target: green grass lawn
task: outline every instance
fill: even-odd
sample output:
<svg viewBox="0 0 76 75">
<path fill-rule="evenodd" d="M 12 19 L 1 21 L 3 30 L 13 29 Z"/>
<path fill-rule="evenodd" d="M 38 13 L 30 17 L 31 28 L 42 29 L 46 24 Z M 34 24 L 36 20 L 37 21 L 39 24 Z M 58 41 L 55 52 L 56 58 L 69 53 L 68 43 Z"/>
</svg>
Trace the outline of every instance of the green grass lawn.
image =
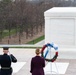
<svg viewBox="0 0 76 75">
<path fill-rule="evenodd" d="M 39 42 L 43 40 L 44 40 L 44 35 L 40 37 L 38 37 L 38 38 L 31 41 L 25 44 L 34 44 Z M 12 46 L 12 47 L 10 45 L 10 48 L 37 48 L 37 47 L 31 47 L 33 46 L 27 47 L 26 45 L 26 47 L 14 46 L 16 47 Z M 41 48 L 43 47 L 38 47 L 40 48 Z"/>
<path fill-rule="evenodd" d="M 9 30 L 4 30 L 2 34 L 2 38 L 3 38 L 7 36 L 9 36 Z M 16 33 L 16 29 L 12 29 L 10 32 L 10 35 Z"/>
<path fill-rule="evenodd" d="M 41 36 L 33 40 L 26 43 L 27 44 L 35 44 L 43 40 L 44 40 L 44 36 L 45 35 Z M 3 38 L 7 36 L 9 36 L 9 31 L 8 30 L 4 30 L 2 35 L 2 39 Z M 13 28 L 10 33 L 10 35 L 13 34 L 17 33 L 16 32 L 15 28 L 14 30 Z M 37 48 L 35 47 L 10 47 L 13 48 Z"/>
<path fill-rule="evenodd" d="M 39 42 L 44 39 L 44 35 L 40 37 L 38 37 L 38 38 L 31 41 L 25 44 L 35 44 Z"/>
</svg>

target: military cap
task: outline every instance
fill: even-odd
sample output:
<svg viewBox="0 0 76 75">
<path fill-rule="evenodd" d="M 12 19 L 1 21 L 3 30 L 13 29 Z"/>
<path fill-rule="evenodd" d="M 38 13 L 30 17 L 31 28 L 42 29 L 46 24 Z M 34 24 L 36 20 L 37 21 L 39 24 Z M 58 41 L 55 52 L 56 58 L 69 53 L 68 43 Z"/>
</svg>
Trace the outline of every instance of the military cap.
<svg viewBox="0 0 76 75">
<path fill-rule="evenodd" d="M 10 48 L 8 47 L 3 47 L 3 50 L 8 50 Z"/>
</svg>

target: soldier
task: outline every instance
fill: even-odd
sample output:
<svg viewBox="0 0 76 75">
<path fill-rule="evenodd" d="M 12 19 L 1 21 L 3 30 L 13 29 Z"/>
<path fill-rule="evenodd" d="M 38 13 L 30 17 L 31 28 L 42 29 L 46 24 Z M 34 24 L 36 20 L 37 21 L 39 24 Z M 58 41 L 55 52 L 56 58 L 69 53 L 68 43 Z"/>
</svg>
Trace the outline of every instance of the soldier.
<svg viewBox="0 0 76 75">
<path fill-rule="evenodd" d="M 9 48 L 7 47 L 3 47 L 3 55 L 0 55 L 0 64 L 1 68 L 0 71 L 0 75 L 12 75 L 13 70 L 11 66 L 12 61 L 13 62 L 17 62 L 17 59 L 12 55 L 14 54 L 10 54 L 9 56 L 8 52 L 9 54 Z"/>
</svg>

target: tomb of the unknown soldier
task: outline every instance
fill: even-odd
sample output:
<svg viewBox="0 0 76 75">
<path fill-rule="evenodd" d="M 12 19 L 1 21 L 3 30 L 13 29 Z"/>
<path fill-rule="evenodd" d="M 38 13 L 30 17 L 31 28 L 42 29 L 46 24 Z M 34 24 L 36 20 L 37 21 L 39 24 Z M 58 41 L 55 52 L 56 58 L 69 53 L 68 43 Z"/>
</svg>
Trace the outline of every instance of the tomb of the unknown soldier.
<svg viewBox="0 0 76 75">
<path fill-rule="evenodd" d="M 54 7 L 44 12 L 45 22 L 45 43 L 50 42 L 54 42 L 60 46 L 60 45 L 64 46 L 65 45 L 70 47 L 71 46 L 76 46 L 76 7 Z"/>
<path fill-rule="evenodd" d="M 45 45 L 43 46 L 43 50 L 44 49 L 49 46 L 53 47 L 52 44 L 50 46 L 49 43 L 56 43 L 58 46 L 58 51 L 54 48 L 55 52 L 56 52 L 55 54 L 55 58 L 57 54 L 59 56 L 57 57 L 58 59 L 54 62 L 52 62 L 52 59 L 45 59 L 49 61 L 51 61 L 45 66 L 44 71 L 45 69 L 45 75 L 52 75 L 54 74 L 59 75 L 63 74 L 64 75 L 75 75 L 75 65 L 74 65 L 76 61 L 76 57 L 75 59 L 76 53 L 76 7 L 54 7 L 50 9 L 48 9 L 48 10 L 44 12 L 45 26 Z M 47 48 L 47 50 L 43 53 L 50 55 L 51 58 L 52 56 L 52 51 L 53 49 Z M 55 59 L 54 56 L 53 58 Z M 49 50 L 49 54 L 48 52 Z M 58 54 L 56 53 L 58 52 Z M 59 58 L 59 62 L 58 60 Z M 73 71 L 74 69 L 74 73 Z"/>
</svg>

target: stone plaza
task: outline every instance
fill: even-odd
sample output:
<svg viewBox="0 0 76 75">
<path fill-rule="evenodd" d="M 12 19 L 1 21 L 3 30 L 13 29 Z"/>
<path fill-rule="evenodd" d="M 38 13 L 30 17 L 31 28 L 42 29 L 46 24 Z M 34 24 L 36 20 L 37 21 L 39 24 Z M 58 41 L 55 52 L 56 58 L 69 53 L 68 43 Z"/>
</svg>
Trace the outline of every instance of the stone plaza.
<svg viewBox="0 0 76 75">
<path fill-rule="evenodd" d="M 59 52 L 58 50 L 59 54 L 58 59 L 53 63 L 51 63 L 56 65 L 56 66 L 54 67 L 57 67 L 58 71 L 58 74 L 56 73 L 55 75 L 75 75 L 76 71 L 76 48 L 64 48 L 66 49 L 61 48 L 60 50 L 59 48 Z M 10 49 L 10 53 L 14 55 L 14 57 L 15 55 L 17 59 L 18 61 L 18 62 L 12 65 L 13 69 L 13 75 L 31 75 L 30 70 L 30 66 L 31 58 L 35 56 L 35 49 L 25 48 L 10 48 L 9 51 Z M 46 70 L 46 72 L 48 68 L 46 68 L 49 62 L 46 62 L 46 67 L 45 65 Z M 4 49 L 0 48 L 0 54 L 2 54 L 2 50 Z M 53 74 L 46 73 L 45 75 L 53 75 Z M 68 64 L 66 68 L 67 69 L 63 68 L 67 65 L 64 64 Z M 58 64 L 60 63 L 62 65 L 57 65 Z"/>
</svg>

